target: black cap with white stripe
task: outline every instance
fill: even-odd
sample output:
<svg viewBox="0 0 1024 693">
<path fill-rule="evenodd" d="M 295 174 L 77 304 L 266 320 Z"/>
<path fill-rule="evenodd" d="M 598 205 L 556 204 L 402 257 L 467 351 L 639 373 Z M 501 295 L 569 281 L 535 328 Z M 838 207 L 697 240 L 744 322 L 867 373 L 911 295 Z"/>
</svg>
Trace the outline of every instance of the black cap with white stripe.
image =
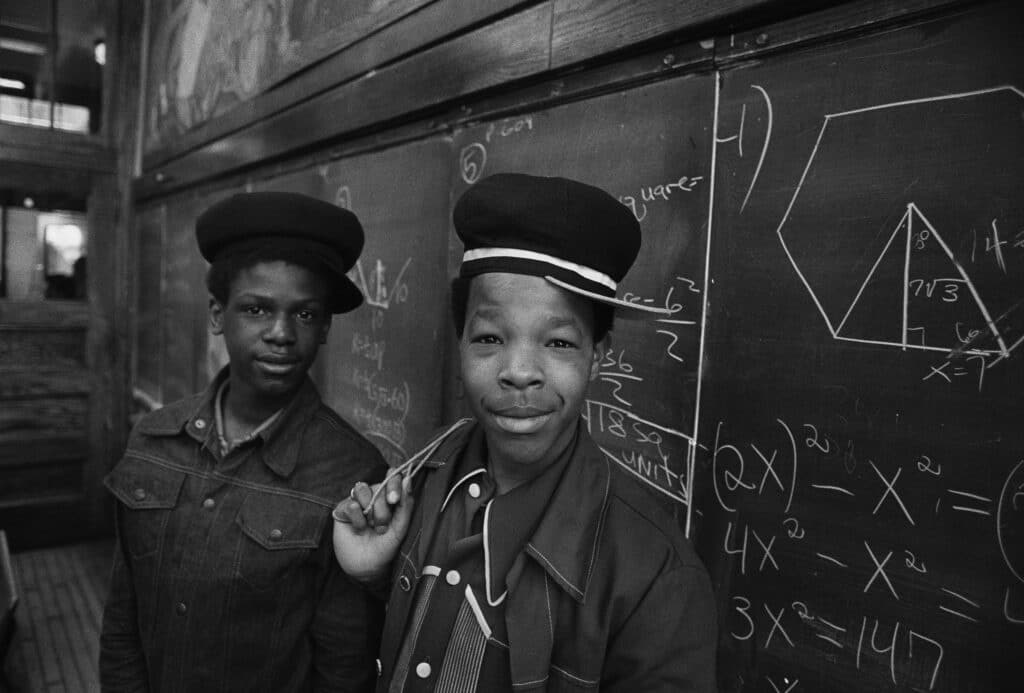
<svg viewBox="0 0 1024 693">
<path fill-rule="evenodd" d="M 566 290 L 615 307 L 617 315 L 625 318 L 668 314 L 668 310 L 616 298 L 617 287 L 635 260 L 641 245 L 641 228 L 631 211 L 603 190 L 574 180 L 514 173 L 500 173 L 480 180 L 460 197 L 453 211 L 454 226 L 465 247 L 460 273 L 462 278 L 491 272 L 504 272 L 539 276 Z"/>
</svg>

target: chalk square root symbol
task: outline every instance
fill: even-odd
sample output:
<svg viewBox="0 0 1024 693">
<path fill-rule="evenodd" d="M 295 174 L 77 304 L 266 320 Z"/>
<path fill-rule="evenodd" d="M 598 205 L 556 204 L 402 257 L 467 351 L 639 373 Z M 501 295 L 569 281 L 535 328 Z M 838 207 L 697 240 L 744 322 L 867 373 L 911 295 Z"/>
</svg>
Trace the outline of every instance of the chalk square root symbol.
<svg viewBox="0 0 1024 693">
<path fill-rule="evenodd" d="M 1018 169 L 1024 159 L 1024 92 L 1010 85 L 988 89 L 896 102 L 825 115 L 811 154 L 777 231 L 783 249 L 835 340 L 914 350 L 976 354 L 1001 360 L 1024 340 L 1024 308 L 1017 310 L 1024 281 L 1024 196 Z M 944 287 L 935 295 L 936 281 Z M 973 332 L 968 344 L 961 338 Z"/>
</svg>

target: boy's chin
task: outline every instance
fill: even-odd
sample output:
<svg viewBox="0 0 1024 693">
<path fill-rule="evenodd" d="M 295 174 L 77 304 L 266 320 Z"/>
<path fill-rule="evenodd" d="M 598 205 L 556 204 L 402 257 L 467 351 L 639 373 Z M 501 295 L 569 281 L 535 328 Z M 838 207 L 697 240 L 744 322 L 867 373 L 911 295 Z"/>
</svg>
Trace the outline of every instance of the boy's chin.
<svg viewBox="0 0 1024 693">
<path fill-rule="evenodd" d="M 484 430 L 487 443 L 488 457 L 493 460 L 499 460 L 508 465 L 518 467 L 528 467 L 546 464 L 561 455 L 563 443 L 563 436 L 552 437 L 545 435 L 535 434 L 519 435 L 511 434 L 498 428 L 488 428 Z"/>
</svg>

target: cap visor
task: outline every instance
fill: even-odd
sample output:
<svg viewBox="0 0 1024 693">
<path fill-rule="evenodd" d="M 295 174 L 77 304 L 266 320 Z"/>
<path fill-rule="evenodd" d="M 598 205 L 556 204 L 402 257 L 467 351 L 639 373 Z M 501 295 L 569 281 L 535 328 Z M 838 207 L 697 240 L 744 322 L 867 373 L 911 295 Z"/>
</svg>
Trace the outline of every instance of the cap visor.
<svg viewBox="0 0 1024 693">
<path fill-rule="evenodd" d="M 337 285 L 336 299 L 333 313 L 346 313 L 360 306 L 364 300 L 363 294 L 351 280 L 346 275 L 340 275 Z"/>
<path fill-rule="evenodd" d="M 665 317 L 673 314 L 670 309 L 657 307 L 635 302 L 630 302 L 588 291 L 548 275 L 544 279 L 561 288 L 568 291 L 614 307 L 616 316 L 623 319 L 632 320 L 648 319 L 654 317 Z"/>
</svg>

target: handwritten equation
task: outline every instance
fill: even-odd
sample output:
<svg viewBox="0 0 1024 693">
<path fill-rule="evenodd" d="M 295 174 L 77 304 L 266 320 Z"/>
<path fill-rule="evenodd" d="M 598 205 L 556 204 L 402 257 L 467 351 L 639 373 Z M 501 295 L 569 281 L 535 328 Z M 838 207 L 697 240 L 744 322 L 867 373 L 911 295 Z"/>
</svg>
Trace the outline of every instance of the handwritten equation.
<svg viewBox="0 0 1024 693">
<path fill-rule="evenodd" d="M 712 445 L 707 449 L 714 502 L 727 518 L 717 539 L 717 550 L 737 575 L 755 581 L 773 575 L 794 585 L 788 600 L 779 602 L 778 591 L 759 599 L 740 590 L 731 595 L 730 636 L 739 642 L 757 638 L 759 647 L 814 648 L 829 661 L 845 660 L 857 669 L 880 668 L 893 685 L 937 691 L 947 644 L 942 636 L 954 627 L 1024 626 L 1024 458 L 1011 466 L 998 494 L 951 480 L 952 462 L 935 450 L 922 451 L 904 459 L 876 460 L 862 452 L 868 447 L 817 422 L 776 419 L 757 438 L 734 436 L 727 421 L 717 422 Z M 934 537 L 942 526 L 956 526 L 963 536 L 990 537 L 982 549 L 1004 564 L 1003 583 L 996 594 L 991 584 L 976 593 L 950 560 L 950 542 L 963 541 L 958 533 L 936 549 L 935 541 L 925 541 L 922 550 L 913 538 Z M 871 612 L 888 601 L 899 618 Z M 799 690 L 795 674 L 780 690 Z M 835 525 L 848 528 L 837 536 Z M 808 579 L 820 586 L 808 589 Z"/>
</svg>

